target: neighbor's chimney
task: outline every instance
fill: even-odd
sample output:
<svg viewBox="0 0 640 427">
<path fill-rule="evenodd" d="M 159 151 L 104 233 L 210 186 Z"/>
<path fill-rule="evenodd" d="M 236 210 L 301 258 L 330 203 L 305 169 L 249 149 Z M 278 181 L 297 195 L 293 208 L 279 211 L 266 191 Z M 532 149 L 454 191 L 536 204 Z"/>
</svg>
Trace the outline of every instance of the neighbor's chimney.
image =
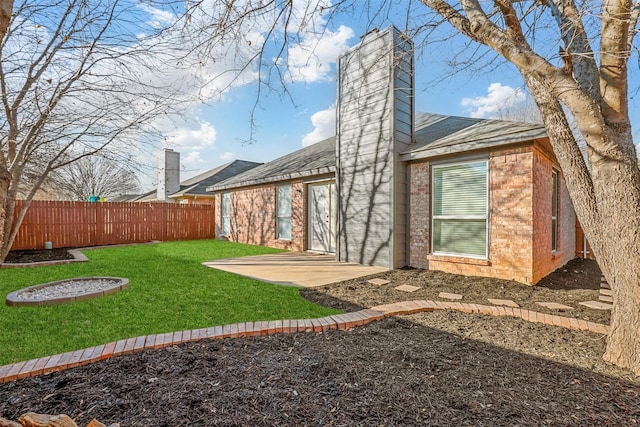
<svg viewBox="0 0 640 427">
<path fill-rule="evenodd" d="M 179 191 L 180 189 L 180 153 L 170 149 L 163 149 L 160 154 L 159 159 L 157 195 L 157 199 L 160 201 L 173 201 L 168 196 Z"/>
</svg>

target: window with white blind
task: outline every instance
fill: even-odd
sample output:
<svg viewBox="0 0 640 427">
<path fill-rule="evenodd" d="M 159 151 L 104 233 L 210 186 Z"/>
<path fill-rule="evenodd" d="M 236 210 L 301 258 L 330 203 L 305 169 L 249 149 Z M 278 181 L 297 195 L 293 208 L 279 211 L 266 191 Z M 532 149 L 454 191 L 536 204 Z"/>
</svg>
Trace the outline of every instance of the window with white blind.
<svg viewBox="0 0 640 427">
<path fill-rule="evenodd" d="M 230 212 L 231 208 L 231 198 L 230 193 L 227 192 L 222 195 L 221 217 L 222 223 L 222 235 L 226 236 L 230 235 L 231 231 L 231 216 Z"/>
<path fill-rule="evenodd" d="M 286 240 L 291 240 L 291 214 L 292 210 L 291 207 L 292 203 L 291 194 L 291 185 L 288 184 L 277 186 L 276 205 L 277 203 L 277 239 Z"/>
<path fill-rule="evenodd" d="M 558 174 L 555 170 L 552 173 L 552 192 L 551 223 L 552 251 L 557 251 L 558 247 Z"/>
<path fill-rule="evenodd" d="M 450 255 L 480 258 L 488 258 L 488 161 L 482 161 L 470 162 L 432 166 L 432 250 L 434 254 Z"/>
</svg>

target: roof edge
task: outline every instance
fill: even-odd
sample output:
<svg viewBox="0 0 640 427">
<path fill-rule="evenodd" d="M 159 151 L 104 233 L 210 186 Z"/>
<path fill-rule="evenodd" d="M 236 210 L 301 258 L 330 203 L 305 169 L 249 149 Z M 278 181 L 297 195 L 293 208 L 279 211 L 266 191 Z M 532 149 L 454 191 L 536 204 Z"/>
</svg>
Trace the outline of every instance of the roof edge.
<svg viewBox="0 0 640 427">
<path fill-rule="evenodd" d="M 333 173 L 335 174 L 335 166 L 331 167 L 326 167 L 288 174 L 278 175 L 266 178 L 251 180 L 236 184 L 228 185 L 216 185 L 207 187 L 206 191 L 213 193 L 228 190 L 242 188 L 276 182 L 292 180 L 298 178 L 304 178 L 319 175 L 325 175 Z"/>
</svg>

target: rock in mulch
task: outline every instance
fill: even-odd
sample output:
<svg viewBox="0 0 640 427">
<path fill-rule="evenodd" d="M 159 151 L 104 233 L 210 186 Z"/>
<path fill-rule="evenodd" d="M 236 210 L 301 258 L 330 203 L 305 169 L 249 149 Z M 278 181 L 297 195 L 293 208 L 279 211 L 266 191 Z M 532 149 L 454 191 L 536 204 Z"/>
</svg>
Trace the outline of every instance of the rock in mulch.
<svg viewBox="0 0 640 427">
<path fill-rule="evenodd" d="M 40 414 L 32 412 L 29 412 L 19 417 L 19 423 L 0 417 L 0 427 L 78 427 L 74 420 L 65 414 L 54 415 L 44 414 Z M 106 425 L 93 418 L 85 427 L 106 427 Z M 108 427 L 118 427 L 121 426 L 117 423 L 109 425 Z"/>
</svg>

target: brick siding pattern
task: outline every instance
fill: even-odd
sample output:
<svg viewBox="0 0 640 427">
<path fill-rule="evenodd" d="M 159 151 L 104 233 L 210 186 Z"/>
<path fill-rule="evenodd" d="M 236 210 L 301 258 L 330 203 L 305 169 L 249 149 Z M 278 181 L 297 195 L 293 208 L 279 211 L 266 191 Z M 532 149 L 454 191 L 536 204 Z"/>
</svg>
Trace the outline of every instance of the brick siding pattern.
<svg viewBox="0 0 640 427">
<path fill-rule="evenodd" d="M 533 263 L 533 282 L 535 283 L 554 270 L 562 266 L 575 256 L 575 214 L 565 181 L 561 172 L 557 168 L 558 176 L 558 241 L 556 253 L 552 253 L 551 205 L 552 201 L 552 173 L 554 169 L 552 161 L 538 150 L 534 150 L 534 198 L 533 202 L 534 210 L 534 232 Z"/>
<path fill-rule="evenodd" d="M 271 247 L 296 251 L 304 251 L 306 247 L 306 234 L 305 230 L 306 218 L 306 186 L 301 179 L 292 181 L 268 184 L 239 189 L 230 191 L 231 199 L 230 209 L 231 217 L 231 235 L 225 238 L 237 242 Z M 291 240 L 283 240 L 277 239 L 276 230 L 276 201 L 277 185 L 286 184 L 291 183 L 292 195 Z M 222 197 L 220 192 L 220 197 L 217 196 L 216 235 L 221 237 L 222 211 Z"/>
<path fill-rule="evenodd" d="M 533 285 L 543 277 L 573 258 L 574 248 L 575 217 L 567 189 L 560 173 L 559 178 L 560 201 L 559 212 L 559 253 L 551 253 L 551 179 L 552 161 L 533 146 L 529 146 L 491 152 L 489 162 L 489 201 L 490 205 L 489 260 L 470 259 L 459 257 L 430 255 L 430 207 L 429 186 L 430 170 L 428 162 L 410 163 L 410 217 L 409 262 L 412 267 L 425 268 L 458 274 L 490 277 L 516 281 Z"/>
</svg>

